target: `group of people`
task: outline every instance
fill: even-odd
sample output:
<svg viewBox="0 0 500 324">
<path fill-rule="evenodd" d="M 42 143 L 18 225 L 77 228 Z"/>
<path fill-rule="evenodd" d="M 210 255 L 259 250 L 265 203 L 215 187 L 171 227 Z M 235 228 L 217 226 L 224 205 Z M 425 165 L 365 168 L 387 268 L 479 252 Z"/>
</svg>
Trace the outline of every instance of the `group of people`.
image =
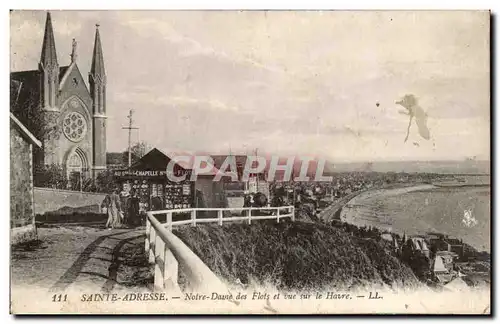
<svg viewBox="0 0 500 324">
<path fill-rule="evenodd" d="M 100 207 L 105 208 L 108 218 L 106 224 L 106 228 L 110 229 L 123 227 L 126 226 L 131 227 L 140 226 L 142 222 L 142 217 L 140 209 L 140 200 L 137 196 L 135 190 L 131 188 L 130 193 L 124 191 L 119 194 L 118 188 L 114 188 L 105 198 Z"/>
</svg>

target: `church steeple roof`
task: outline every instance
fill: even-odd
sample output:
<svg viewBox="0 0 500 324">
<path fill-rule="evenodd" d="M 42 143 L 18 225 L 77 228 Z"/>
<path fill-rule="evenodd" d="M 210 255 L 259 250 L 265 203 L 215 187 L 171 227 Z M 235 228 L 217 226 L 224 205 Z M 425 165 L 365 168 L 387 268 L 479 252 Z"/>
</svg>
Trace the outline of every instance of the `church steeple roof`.
<svg viewBox="0 0 500 324">
<path fill-rule="evenodd" d="M 52 66 L 57 66 L 58 64 L 53 30 L 50 12 L 47 12 L 46 20 L 44 37 L 43 42 L 40 62 L 43 67 Z"/>
<path fill-rule="evenodd" d="M 96 25 L 95 42 L 94 46 L 92 62 L 90 74 L 95 77 L 101 77 L 105 76 L 105 72 L 103 55 L 99 31 L 99 26 L 97 23 Z"/>
</svg>

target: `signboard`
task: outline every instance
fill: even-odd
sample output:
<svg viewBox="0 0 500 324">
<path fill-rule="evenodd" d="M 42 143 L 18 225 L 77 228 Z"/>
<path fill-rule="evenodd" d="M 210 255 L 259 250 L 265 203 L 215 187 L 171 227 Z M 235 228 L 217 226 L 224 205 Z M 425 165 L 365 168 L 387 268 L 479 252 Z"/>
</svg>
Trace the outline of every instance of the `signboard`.
<svg viewBox="0 0 500 324">
<path fill-rule="evenodd" d="M 248 184 L 248 189 L 250 193 L 257 193 L 258 189 L 257 186 L 257 181 L 256 177 L 253 177 L 249 179 Z"/>
<path fill-rule="evenodd" d="M 121 178 L 167 178 L 167 170 L 113 170 L 113 176 Z M 186 180 L 190 180 L 189 179 L 191 173 L 190 170 L 176 170 L 173 174 L 177 177 L 184 175 L 186 175 Z"/>
<path fill-rule="evenodd" d="M 168 209 L 189 208 L 192 207 L 193 199 L 192 191 L 194 186 L 194 183 L 177 184 L 175 183 L 165 184 L 165 207 Z"/>
</svg>

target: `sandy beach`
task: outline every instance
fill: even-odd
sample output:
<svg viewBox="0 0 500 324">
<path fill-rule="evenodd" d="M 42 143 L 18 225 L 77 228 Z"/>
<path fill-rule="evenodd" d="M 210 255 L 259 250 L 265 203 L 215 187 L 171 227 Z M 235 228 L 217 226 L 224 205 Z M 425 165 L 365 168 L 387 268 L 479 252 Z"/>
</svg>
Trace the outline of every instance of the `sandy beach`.
<svg viewBox="0 0 500 324">
<path fill-rule="evenodd" d="M 367 191 L 359 194 L 347 202 L 340 212 L 340 220 L 359 226 L 373 226 L 380 229 L 401 234 L 405 233 L 410 235 L 421 234 L 432 231 L 444 233 L 454 237 L 460 238 L 477 249 L 489 251 L 490 247 L 490 188 L 485 186 L 471 187 L 450 187 L 444 188 L 427 184 L 423 184 L 404 188 L 378 189 Z M 473 225 L 467 225 L 463 221 L 465 211 L 470 211 L 477 223 Z"/>
</svg>

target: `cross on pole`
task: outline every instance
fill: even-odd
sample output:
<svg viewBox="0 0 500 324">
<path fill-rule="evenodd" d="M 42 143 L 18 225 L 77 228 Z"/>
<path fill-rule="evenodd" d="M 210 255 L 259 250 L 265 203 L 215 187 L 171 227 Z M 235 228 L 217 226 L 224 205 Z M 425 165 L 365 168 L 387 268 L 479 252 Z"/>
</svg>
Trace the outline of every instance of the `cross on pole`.
<svg viewBox="0 0 500 324">
<path fill-rule="evenodd" d="M 133 127 L 133 112 L 132 108 L 129 112 L 129 115 L 126 117 L 129 119 L 129 123 L 128 127 L 122 127 L 122 129 L 127 129 L 128 131 L 128 166 L 130 169 L 131 163 L 131 133 L 133 129 L 140 129 L 137 127 Z"/>
</svg>

